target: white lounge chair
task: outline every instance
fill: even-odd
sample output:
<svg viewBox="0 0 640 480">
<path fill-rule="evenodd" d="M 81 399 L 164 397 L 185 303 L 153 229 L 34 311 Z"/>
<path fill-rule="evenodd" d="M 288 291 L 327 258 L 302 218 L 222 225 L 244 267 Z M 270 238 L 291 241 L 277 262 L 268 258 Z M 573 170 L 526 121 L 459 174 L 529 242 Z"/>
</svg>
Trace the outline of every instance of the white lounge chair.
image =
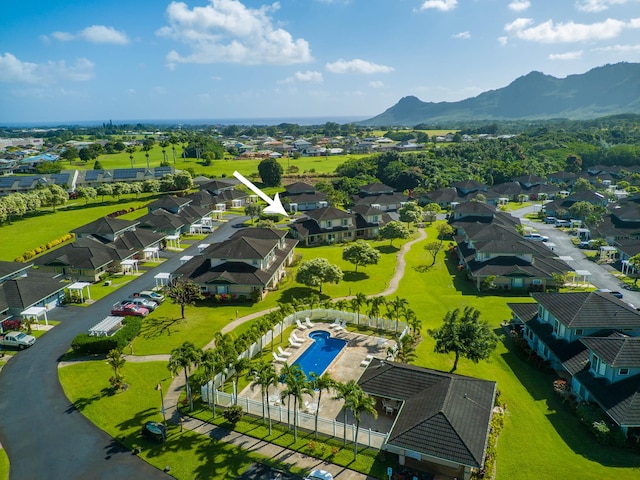
<svg viewBox="0 0 640 480">
<path fill-rule="evenodd" d="M 331 328 L 340 327 L 340 320 L 337 318 L 336 318 L 333 323 L 332 323 L 328 325 L 330 329 Z"/>
<path fill-rule="evenodd" d="M 279 355 L 284 358 L 291 356 L 293 354 L 290 352 L 286 352 L 288 351 L 283 350 L 281 346 L 279 346 L 277 347 Z"/>
<path fill-rule="evenodd" d="M 295 332 L 292 332 L 290 338 L 293 338 L 294 341 L 300 343 L 304 343 L 304 340 L 296 336 Z"/>
<path fill-rule="evenodd" d="M 308 327 L 302 324 L 300 320 L 298 319 L 296 319 L 296 323 L 299 329 L 306 330 Z"/>
<path fill-rule="evenodd" d="M 272 352 L 273 357 L 276 362 L 285 363 L 286 363 L 286 358 L 281 357 L 276 354 L 275 352 Z"/>
<path fill-rule="evenodd" d="M 315 326 L 314 324 L 310 322 L 310 318 L 308 317 L 305 318 L 305 324 L 303 324 L 309 328 L 313 328 Z"/>
<path fill-rule="evenodd" d="M 291 338 L 289 338 L 289 344 L 291 347 L 298 348 L 302 346 L 303 344 L 299 342 L 295 341 L 295 339 Z"/>
</svg>

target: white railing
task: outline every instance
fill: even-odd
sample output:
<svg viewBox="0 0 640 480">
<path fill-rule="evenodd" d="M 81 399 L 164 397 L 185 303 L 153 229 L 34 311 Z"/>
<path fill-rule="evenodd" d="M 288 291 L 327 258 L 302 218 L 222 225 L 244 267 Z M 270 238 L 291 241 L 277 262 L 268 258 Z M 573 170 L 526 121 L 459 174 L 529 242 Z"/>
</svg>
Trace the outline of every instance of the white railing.
<svg viewBox="0 0 640 480">
<path fill-rule="evenodd" d="M 372 448 L 381 449 L 385 442 L 388 434 L 360 428 L 358 434 L 358 444 Z M 318 416 L 318 431 L 325 435 L 338 438 L 343 438 L 344 432 L 344 424 L 335 420 L 328 419 Z M 285 406 L 265 404 L 265 418 L 268 414 L 267 407 L 269 409 L 272 421 L 286 425 L 289 416 L 292 427 L 294 410 L 289 411 Z M 263 402 L 244 397 L 238 397 L 238 404 L 242 407 L 244 412 L 261 418 L 263 414 Z M 298 427 L 310 431 L 315 431 L 315 414 L 298 411 Z M 215 401 L 216 405 L 226 407 L 234 404 L 234 395 L 214 390 L 211 394 L 211 401 Z M 356 426 L 348 423 L 346 427 L 348 441 L 354 442 Z M 207 398 L 206 393 L 202 399 Z"/>
</svg>

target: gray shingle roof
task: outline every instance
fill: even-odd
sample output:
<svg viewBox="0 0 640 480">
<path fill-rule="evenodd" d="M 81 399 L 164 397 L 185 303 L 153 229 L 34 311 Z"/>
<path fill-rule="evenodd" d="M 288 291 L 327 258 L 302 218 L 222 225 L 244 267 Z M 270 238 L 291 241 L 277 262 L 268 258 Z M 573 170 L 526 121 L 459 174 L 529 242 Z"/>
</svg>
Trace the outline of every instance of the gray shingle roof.
<svg viewBox="0 0 640 480">
<path fill-rule="evenodd" d="M 570 328 L 608 328 L 612 329 L 635 328 L 640 327 L 640 313 L 622 301 L 607 293 L 601 292 L 588 292 L 554 293 L 531 293 L 533 299 L 544 307 L 566 326 Z"/>
<path fill-rule="evenodd" d="M 364 391 L 372 395 L 395 399 L 403 402 L 389 436 L 388 444 L 477 468 L 483 465 L 489 426 L 496 389 L 494 382 L 427 369 L 410 365 L 374 359 L 367 368 L 358 382 Z"/>
<path fill-rule="evenodd" d="M 251 259 L 261 259 L 266 257 L 277 245 L 277 241 L 265 239 L 246 237 L 236 237 L 210 246 L 202 253 L 209 258 Z"/>
<path fill-rule="evenodd" d="M 622 426 L 636 427 L 640 426 L 640 376 L 638 375 L 611 384 L 607 379 L 600 377 L 594 377 L 586 368 L 575 375 L 590 393 L 592 397 L 615 422 Z"/>
<path fill-rule="evenodd" d="M 70 231 L 73 233 L 80 234 L 90 234 L 103 235 L 108 234 L 112 235 L 133 227 L 138 224 L 138 220 L 134 221 L 114 218 L 107 217 L 103 217 Z"/>
<path fill-rule="evenodd" d="M 619 332 L 615 332 L 607 337 L 587 337 L 580 339 L 584 344 L 607 364 L 613 367 L 628 367 L 626 368 L 640 367 L 640 337 L 630 337 Z"/>
</svg>

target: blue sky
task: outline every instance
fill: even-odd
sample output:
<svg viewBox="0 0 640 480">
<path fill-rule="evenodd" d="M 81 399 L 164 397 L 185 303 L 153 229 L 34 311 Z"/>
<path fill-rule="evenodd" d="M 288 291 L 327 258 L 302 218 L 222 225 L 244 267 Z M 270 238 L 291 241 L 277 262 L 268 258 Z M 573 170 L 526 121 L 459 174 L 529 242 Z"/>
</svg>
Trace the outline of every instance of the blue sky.
<svg viewBox="0 0 640 480">
<path fill-rule="evenodd" d="M 640 61 L 640 0 L 284 0 L 269 3 L 259 0 L 191 0 L 176 2 L 157 0 L 26 0 L 3 3 L 0 36 L 0 123 L 148 119 L 206 119 L 332 117 L 372 117 L 393 105 L 403 96 L 414 95 L 424 101 L 456 101 L 504 86 L 534 69 L 560 78 L 608 63 Z"/>
</svg>

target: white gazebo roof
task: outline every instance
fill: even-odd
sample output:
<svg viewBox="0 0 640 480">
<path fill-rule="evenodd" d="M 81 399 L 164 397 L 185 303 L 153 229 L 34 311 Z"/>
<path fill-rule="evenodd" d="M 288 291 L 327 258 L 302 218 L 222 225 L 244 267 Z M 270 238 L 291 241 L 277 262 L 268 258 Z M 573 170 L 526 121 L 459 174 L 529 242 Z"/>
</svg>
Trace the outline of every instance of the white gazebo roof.
<svg viewBox="0 0 640 480">
<path fill-rule="evenodd" d="M 29 308 L 21 312 L 21 315 L 28 316 L 38 316 L 42 314 L 46 313 L 47 309 L 44 307 L 29 307 Z"/>
<path fill-rule="evenodd" d="M 180 261 L 185 263 L 195 257 L 189 255 L 185 255 L 185 256 L 180 257 Z"/>
<path fill-rule="evenodd" d="M 576 275 L 578 275 L 584 277 L 590 276 L 592 275 L 590 271 L 586 270 L 575 270 Z"/>
<path fill-rule="evenodd" d="M 88 287 L 92 284 L 88 282 L 75 282 L 67 287 L 67 289 L 72 290 L 81 290 L 86 287 Z"/>
<path fill-rule="evenodd" d="M 115 329 L 118 328 L 118 329 L 122 327 L 122 323 L 123 317 L 119 316 L 107 316 L 101 321 L 97 324 L 89 329 L 89 335 L 94 336 L 108 336 L 111 332 L 113 335 Z"/>
<path fill-rule="evenodd" d="M 178 235 L 169 235 L 165 237 L 167 238 L 165 239 L 170 240 L 177 240 L 181 237 Z"/>
<path fill-rule="evenodd" d="M 121 265 L 134 265 L 138 263 L 138 260 L 136 259 L 129 259 L 121 261 Z"/>
<path fill-rule="evenodd" d="M 153 247 L 148 247 L 143 250 L 143 252 L 148 252 L 150 253 L 159 251 L 159 247 L 155 246 Z"/>
<path fill-rule="evenodd" d="M 159 279 L 170 279 L 171 275 L 171 273 L 166 272 L 162 272 L 155 275 L 154 278 Z"/>
</svg>

